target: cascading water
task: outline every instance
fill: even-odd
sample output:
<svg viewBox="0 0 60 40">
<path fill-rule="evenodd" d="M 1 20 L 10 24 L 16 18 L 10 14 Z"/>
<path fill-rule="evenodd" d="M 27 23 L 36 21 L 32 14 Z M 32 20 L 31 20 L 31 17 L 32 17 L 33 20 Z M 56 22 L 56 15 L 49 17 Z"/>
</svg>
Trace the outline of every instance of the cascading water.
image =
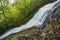
<svg viewBox="0 0 60 40">
<path fill-rule="evenodd" d="M 58 0 L 54 2 L 46 5 L 39 9 L 37 13 L 31 18 L 33 19 L 30 19 L 26 24 L 19 26 L 21 27 L 14 28 L 10 30 L 1 36 L 0 35 L 0 39 L 2 39 L 10 35 L 11 34 L 19 32 L 23 30 L 25 30 L 29 28 L 32 28 L 34 26 L 38 27 L 38 26 L 43 24 L 49 14 L 52 14 L 50 13 L 54 11 L 54 9 L 55 9 L 60 5 L 60 1 Z"/>
</svg>

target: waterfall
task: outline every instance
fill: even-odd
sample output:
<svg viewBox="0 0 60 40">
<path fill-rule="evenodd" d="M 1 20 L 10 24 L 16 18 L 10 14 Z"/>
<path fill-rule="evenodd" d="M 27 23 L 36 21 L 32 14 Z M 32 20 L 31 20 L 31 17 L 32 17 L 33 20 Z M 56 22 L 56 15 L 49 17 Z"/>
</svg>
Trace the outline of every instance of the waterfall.
<svg viewBox="0 0 60 40">
<path fill-rule="evenodd" d="M 11 34 L 19 32 L 25 30 L 29 28 L 32 28 L 34 26 L 39 27 L 37 26 L 41 27 L 38 25 L 42 25 L 46 19 L 49 14 L 52 14 L 50 13 L 54 11 L 54 9 L 55 9 L 60 5 L 60 1 L 58 1 L 60 0 L 56 1 L 52 3 L 50 3 L 40 8 L 36 13 L 26 24 L 22 25 L 19 27 L 14 28 L 8 31 L 4 34 L 1 36 L 0 35 L 0 39 L 2 39 L 10 35 Z"/>
</svg>

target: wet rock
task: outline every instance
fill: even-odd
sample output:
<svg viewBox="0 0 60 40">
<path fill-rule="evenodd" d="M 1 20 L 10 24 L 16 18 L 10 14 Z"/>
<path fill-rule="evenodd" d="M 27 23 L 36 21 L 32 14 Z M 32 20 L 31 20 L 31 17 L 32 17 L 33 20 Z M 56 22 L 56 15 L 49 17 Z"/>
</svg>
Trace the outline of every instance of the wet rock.
<svg viewBox="0 0 60 40">
<path fill-rule="evenodd" d="M 60 12 L 57 17 L 57 21 L 59 25 L 60 23 Z"/>
</svg>

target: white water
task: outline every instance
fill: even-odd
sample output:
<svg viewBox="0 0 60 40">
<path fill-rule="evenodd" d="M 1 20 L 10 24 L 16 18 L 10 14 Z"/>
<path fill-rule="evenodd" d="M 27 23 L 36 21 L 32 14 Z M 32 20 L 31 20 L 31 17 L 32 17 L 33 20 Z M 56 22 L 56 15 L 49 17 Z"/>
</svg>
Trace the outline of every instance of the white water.
<svg viewBox="0 0 60 40">
<path fill-rule="evenodd" d="M 46 19 L 46 18 L 54 9 L 58 7 L 59 4 L 60 6 L 60 1 L 55 1 L 55 2 L 48 4 L 39 9 L 37 13 L 31 18 L 33 19 L 30 19 L 26 24 L 19 26 L 21 27 L 14 28 L 10 30 L 1 36 L 0 35 L 0 39 L 2 39 L 10 35 L 11 34 L 15 33 L 28 29 L 28 28 L 32 28 L 34 26 L 38 27 L 38 26 L 43 24 Z M 55 7 L 55 5 L 56 5 L 56 6 Z"/>
</svg>

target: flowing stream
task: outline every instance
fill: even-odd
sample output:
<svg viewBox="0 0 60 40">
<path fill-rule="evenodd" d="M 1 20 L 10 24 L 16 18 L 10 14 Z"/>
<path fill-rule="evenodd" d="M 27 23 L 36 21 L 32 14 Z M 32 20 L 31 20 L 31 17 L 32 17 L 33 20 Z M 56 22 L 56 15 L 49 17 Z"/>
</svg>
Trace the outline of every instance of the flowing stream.
<svg viewBox="0 0 60 40">
<path fill-rule="evenodd" d="M 48 15 L 52 13 L 54 10 L 55 9 L 60 5 L 60 0 L 58 0 L 52 3 L 50 3 L 40 8 L 36 13 L 26 24 L 22 25 L 19 27 L 14 28 L 8 31 L 4 34 L 0 36 L 0 39 L 2 39 L 10 35 L 11 34 L 12 34 L 25 30 L 29 28 L 32 28 L 33 26 L 38 27 L 39 25 L 39 28 L 41 24 L 42 25 L 46 19 Z"/>
</svg>

